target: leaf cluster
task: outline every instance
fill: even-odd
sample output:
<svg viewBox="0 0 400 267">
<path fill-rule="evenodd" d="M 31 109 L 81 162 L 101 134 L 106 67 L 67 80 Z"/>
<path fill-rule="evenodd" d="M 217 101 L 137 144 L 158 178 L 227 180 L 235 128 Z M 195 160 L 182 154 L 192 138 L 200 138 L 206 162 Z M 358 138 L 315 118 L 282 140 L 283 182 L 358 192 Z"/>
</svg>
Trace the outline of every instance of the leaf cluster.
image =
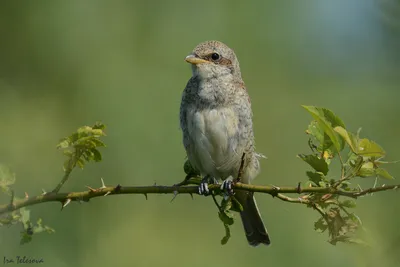
<svg viewBox="0 0 400 267">
<path fill-rule="evenodd" d="M 4 215 L 0 216 L 0 226 L 22 225 L 20 244 L 24 244 L 31 241 L 33 234 L 37 234 L 43 232 L 52 233 L 55 231 L 50 227 L 43 224 L 40 217 L 35 224 L 31 223 L 30 214 L 30 210 L 25 208 L 21 208 L 21 209 L 10 212 Z M 2 193 L 11 198 L 10 205 L 13 205 L 14 201 L 20 200 L 14 196 L 14 193 L 11 187 L 15 182 L 16 180 L 15 174 L 7 167 L 3 165 L 0 165 L 0 188 L 2 189 Z"/>
<path fill-rule="evenodd" d="M 393 179 L 393 176 L 389 174 L 387 170 L 383 168 L 384 164 L 389 163 L 382 160 L 386 154 L 382 147 L 375 142 L 366 138 L 360 137 L 361 129 L 354 133 L 350 132 L 346 127 L 343 121 L 329 109 L 312 106 L 303 106 L 311 115 L 314 119 L 309 125 L 306 132 L 309 136 L 308 144 L 311 152 L 307 154 L 299 154 L 298 157 L 308 164 L 313 170 L 305 172 L 308 178 L 305 184 L 310 187 L 331 187 L 337 189 L 348 191 L 355 191 L 360 190 L 358 186 L 354 185 L 354 179 L 358 177 L 363 178 L 377 178 Z M 355 233 L 363 226 L 358 216 L 348 210 L 356 207 L 356 201 L 338 195 L 313 193 L 301 197 L 306 200 L 309 206 L 318 210 L 321 216 L 315 223 L 315 230 L 322 232 L 329 231 L 329 242 L 333 244 L 340 242 L 361 243 L 361 241 L 355 237 Z M 341 175 L 335 178 L 331 178 L 330 171 L 331 164 L 333 160 L 339 160 L 341 169 Z"/>
<path fill-rule="evenodd" d="M 67 156 L 67 159 L 64 163 L 64 168 L 65 172 L 71 171 L 77 164 L 82 170 L 87 162 L 93 161 L 98 162 L 102 160 L 102 156 L 98 148 L 101 147 L 105 147 L 104 143 L 100 138 L 106 135 L 104 134 L 105 125 L 101 123 L 96 123 L 93 127 L 87 126 L 80 127 L 77 131 L 73 133 L 69 136 L 62 139 L 60 141 L 57 145 L 57 149 L 62 149 L 65 156 Z"/>
</svg>

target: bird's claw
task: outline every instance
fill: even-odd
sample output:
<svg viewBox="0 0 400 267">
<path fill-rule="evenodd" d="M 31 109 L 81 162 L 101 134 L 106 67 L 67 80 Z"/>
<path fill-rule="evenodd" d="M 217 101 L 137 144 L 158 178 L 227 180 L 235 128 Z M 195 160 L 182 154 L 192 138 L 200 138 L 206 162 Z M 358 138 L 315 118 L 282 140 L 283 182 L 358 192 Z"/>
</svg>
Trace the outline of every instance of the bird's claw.
<svg viewBox="0 0 400 267">
<path fill-rule="evenodd" d="M 233 195 L 234 194 L 232 186 L 233 185 L 233 181 L 229 179 L 227 179 L 223 181 L 221 185 L 220 189 L 225 192 L 225 193 L 229 195 Z"/>
<path fill-rule="evenodd" d="M 203 178 L 199 186 L 199 191 L 198 191 L 200 195 L 208 196 L 210 193 L 210 191 L 208 187 L 209 184 L 219 184 L 218 180 L 216 178 L 208 176 L 207 176 Z"/>
<path fill-rule="evenodd" d="M 204 182 L 202 181 L 199 186 L 199 191 L 198 191 L 200 195 L 204 195 L 205 196 L 209 195 L 210 192 L 208 187 L 208 183 L 206 182 Z"/>
</svg>

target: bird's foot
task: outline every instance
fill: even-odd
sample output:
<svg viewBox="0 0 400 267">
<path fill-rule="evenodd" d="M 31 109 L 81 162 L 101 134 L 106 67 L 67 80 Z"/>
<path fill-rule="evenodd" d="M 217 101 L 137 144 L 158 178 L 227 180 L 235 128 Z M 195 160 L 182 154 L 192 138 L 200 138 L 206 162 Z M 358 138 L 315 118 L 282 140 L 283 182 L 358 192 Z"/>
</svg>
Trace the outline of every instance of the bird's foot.
<svg viewBox="0 0 400 267">
<path fill-rule="evenodd" d="M 208 196 L 210 193 L 210 191 L 208 187 L 209 184 L 219 184 L 218 180 L 216 178 L 206 175 L 202 180 L 199 186 L 199 194 L 201 195 Z"/>
<path fill-rule="evenodd" d="M 229 178 L 225 180 L 224 180 L 222 184 L 221 185 L 220 189 L 225 193 L 225 195 L 229 196 L 234 195 L 234 194 L 232 186 L 234 183 L 231 178 L 230 180 Z"/>
</svg>

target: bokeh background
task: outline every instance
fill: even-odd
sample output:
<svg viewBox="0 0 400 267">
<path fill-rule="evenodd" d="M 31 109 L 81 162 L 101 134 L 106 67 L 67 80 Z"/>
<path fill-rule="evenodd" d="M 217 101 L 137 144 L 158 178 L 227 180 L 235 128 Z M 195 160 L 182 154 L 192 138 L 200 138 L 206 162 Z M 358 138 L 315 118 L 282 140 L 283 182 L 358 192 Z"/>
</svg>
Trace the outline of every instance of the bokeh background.
<svg viewBox="0 0 400 267">
<path fill-rule="evenodd" d="M 400 159 L 399 137 L 400 133 L 400 2 L 396 0 L 232 1 L 196 1 L 3 1 L 0 5 L 0 162 L 8 166 L 16 173 L 17 181 L 14 188 L 18 197 L 23 197 L 25 191 L 32 195 L 41 193 L 41 188 L 51 190 L 61 178 L 63 157 L 54 147 L 59 139 L 83 125 L 90 125 L 99 119 L 108 125 L 103 163 L 88 165 L 84 171 L 76 170 L 63 190 L 84 190 L 86 185 L 99 186 L 101 177 L 110 185 L 129 185 L 172 184 L 184 178 L 182 166 L 185 158 L 178 118 L 181 93 L 191 74 L 190 67 L 182 60 L 200 41 L 219 39 L 234 48 L 240 60 L 243 77 L 252 98 L 257 149 L 269 157 L 262 162 L 262 172 L 255 184 L 294 185 L 306 178 L 307 167 L 295 154 L 308 151 L 305 130 L 311 118 L 300 104 L 323 106 L 334 110 L 354 132 L 361 126 L 363 135 L 376 141 L 386 149 L 389 160 Z M 326 242 L 328 236 L 313 231 L 313 223 L 318 217 L 317 213 L 300 205 L 285 203 L 268 195 L 257 195 L 259 206 L 272 237 L 273 246 L 253 248 L 247 245 L 240 221 L 233 226 L 231 239 L 226 246 L 219 245 L 224 232 L 211 198 L 179 196 L 171 203 L 171 195 L 150 195 L 147 202 L 143 196 L 135 195 L 101 198 L 82 205 L 73 202 L 61 213 L 59 203 L 48 203 L 31 207 L 33 219 L 43 218 L 44 223 L 56 228 L 56 234 L 38 234 L 31 243 L 21 246 L 19 242 L 20 226 L 0 229 L 0 266 L 4 257 L 11 258 L 18 255 L 44 259 L 44 266 L 303 266 L 400 266 L 399 250 L 400 246 L 400 194 L 395 192 L 387 192 L 360 199 L 356 211 L 363 220 L 371 248 L 342 244 L 333 246 Z M 395 177 L 400 177 L 400 164 L 387 167 Z M 365 187 L 374 185 L 372 180 L 360 181 Z"/>
</svg>

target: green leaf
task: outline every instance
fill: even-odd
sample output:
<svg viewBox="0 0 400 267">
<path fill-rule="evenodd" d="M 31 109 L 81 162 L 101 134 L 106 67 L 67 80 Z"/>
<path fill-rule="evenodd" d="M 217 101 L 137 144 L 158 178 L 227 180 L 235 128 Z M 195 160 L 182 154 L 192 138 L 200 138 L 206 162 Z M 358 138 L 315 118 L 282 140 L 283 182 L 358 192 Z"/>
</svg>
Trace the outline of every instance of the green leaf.
<svg viewBox="0 0 400 267">
<path fill-rule="evenodd" d="M 184 170 L 185 174 L 193 176 L 199 176 L 200 174 L 200 172 L 195 169 L 191 164 L 189 160 L 186 160 L 184 164 Z"/>
<path fill-rule="evenodd" d="M 364 240 L 363 240 L 359 238 L 348 238 L 343 242 L 346 243 L 360 245 L 361 245 L 365 247 L 371 247 L 371 245 Z"/>
<path fill-rule="evenodd" d="M 95 138 L 93 139 L 92 140 L 92 141 L 95 145 L 95 147 L 105 147 L 106 145 L 100 140 L 96 138 Z"/>
<path fill-rule="evenodd" d="M 355 153 L 357 153 L 358 143 L 357 136 L 356 136 L 342 127 L 340 126 L 336 126 L 334 129 L 346 142 L 349 146 L 351 150 Z"/>
<path fill-rule="evenodd" d="M 318 151 L 323 152 L 327 151 L 331 148 L 333 144 L 331 140 L 328 135 L 324 133 L 324 131 L 317 121 L 313 120 L 310 124 L 307 131 L 306 132 L 311 135 L 320 143 L 318 147 L 317 146 Z M 331 154 L 333 153 L 328 153 Z"/>
<path fill-rule="evenodd" d="M 88 162 L 94 158 L 94 154 L 93 152 L 89 150 L 85 150 L 83 154 L 84 159 Z"/>
<path fill-rule="evenodd" d="M 314 224 L 314 230 L 321 233 L 327 230 L 328 226 L 324 218 L 322 217 L 318 219 Z"/>
<path fill-rule="evenodd" d="M 356 201 L 348 199 L 343 201 L 340 204 L 344 207 L 351 208 L 355 208 L 356 206 Z"/>
<path fill-rule="evenodd" d="M 311 166 L 315 171 L 323 173 L 325 175 L 328 173 L 329 169 L 328 165 L 325 160 L 325 159 L 319 157 L 315 155 L 311 155 L 299 154 L 298 157 L 303 160 Z"/>
<path fill-rule="evenodd" d="M 306 132 L 314 137 L 318 142 L 323 143 L 324 141 L 324 132 L 320 126 L 319 126 L 317 121 L 312 121 L 309 125 L 307 130 Z"/>
<path fill-rule="evenodd" d="M 225 224 L 230 225 L 231 225 L 235 222 L 234 221 L 232 217 L 230 217 L 228 212 L 218 212 L 220 220 Z"/>
<path fill-rule="evenodd" d="M 30 210 L 29 210 L 25 208 L 21 208 L 19 212 L 20 212 L 21 216 L 21 219 L 20 220 L 23 224 L 25 229 L 29 228 L 31 224 L 30 221 Z"/>
<path fill-rule="evenodd" d="M 364 178 L 367 177 L 373 176 L 375 175 L 375 171 L 374 164 L 371 162 L 367 162 L 363 164 L 362 165 L 357 174 L 357 176 L 364 177 Z"/>
<path fill-rule="evenodd" d="M 378 168 L 375 170 L 377 175 L 383 178 L 388 179 L 394 179 L 394 177 L 387 172 L 388 171 L 382 168 Z"/>
<path fill-rule="evenodd" d="M 343 141 L 342 141 L 341 137 L 334 132 L 333 127 L 340 126 L 344 128 L 345 128 L 343 121 L 338 117 L 331 111 L 327 109 L 323 108 L 320 108 L 312 106 L 303 106 L 312 116 L 318 123 L 321 128 L 323 129 L 324 133 L 328 135 L 334 146 L 337 152 L 339 152 L 343 149 L 344 145 Z"/>
<path fill-rule="evenodd" d="M 376 158 L 382 157 L 385 155 L 385 151 L 376 143 L 370 140 L 364 138 L 359 141 L 358 150 L 358 154 L 359 154 L 366 157 L 378 157 Z"/>
<path fill-rule="evenodd" d="M 79 168 L 83 169 L 85 164 L 84 160 L 81 158 L 79 158 L 76 162 L 76 163 Z"/>
<path fill-rule="evenodd" d="M 73 153 L 71 150 L 65 150 L 64 149 L 63 154 L 68 157 L 72 157 Z"/>
<path fill-rule="evenodd" d="M 104 131 L 100 129 L 93 129 L 92 133 L 93 135 L 98 137 L 103 136 L 105 135 Z"/>
<path fill-rule="evenodd" d="M 243 211 L 243 207 L 240 202 L 239 202 L 235 196 L 230 197 L 231 199 L 231 206 L 230 210 L 238 212 L 242 212 Z"/>
<path fill-rule="evenodd" d="M 80 137 L 80 134 L 78 132 L 74 132 L 69 138 L 69 142 L 71 143 L 75 143 Z"/>
<path fill-rule="evenodd" d="M 42 224 L 42 220 L 43 219 L 39 218 L 35 226 L 33 226 L 33 230 L 32 228 L 34 234 L 45 232 L 49 233 L 53 233 L 56 231 L 50 227 L 43 225 Z"/>
<path fill-rule="evenodd" d="M 344 128 L 346 128 L 344 122 L 335 114 L 330 110 L 325 108 L 316 108 L 322 111 L 322 112 L 327 121 L 331 123 L 332 127 L 340 126 Z"/>
<path fill-rule="evenodd" d="M 93 152 L 93 160 L 96 162 L 100 162 L 102 160 L 102 156 L 99 150 L 98 150 L 94 148 L 92 149 L 91 150 L 92 154 Z"/>
<path fill-rule="evenodd" d="M 309 178 L 310 182 L 311 181 L 317 185 L 322 181 L 326 179 L 325 178 L 323 174 L 324 173 L 319 172 L 315 172 L 307 171 L 306 174 Z"/>
<path fill-rule="evenodd" d="M 0 188 L 4 191 L 2 192 L 8 193 L 10 192 L 10 188 L 9 187 L 15 183 L 16 179 L 15 175 L 11 170 L 11 169 L 4 165 L 0 164 Z"/>
<path fill-rule="evenodd" d="M 87 126 L 83 126 L 83 127 L 78 128 L 77 132 L 80 138 L 81 137 L 85 137 L 92 133 L 92 127 Z"/>
<path fill-rule="evenodd" d="M 20 244 L 22 245 L 28 243 L 32 241 L 32 235 L 25 230 L 23 231 L 21 231 L 21 237 Z"/>
<path fill-rule="evenodd" d="M 227 211 L 231 208 L 232 204 L 231 197 L 230 197 L 226 199 L 224 198 L 222 199 L 221 204 L 221 208 L 223 211 Z"/>
<path fill-rule="evenodd" d="M 221 240 L 221 245 L 225 245 L 229 240 L 231 235 L 230 234 L 230 230 L 228 225 L 224 224 L 225 234 L 225 235 Z"/>
<path fill-rule="evenodd" d="M 103 130 L 107 127 L 102 123 L 100 122 L 96 122 L 94 126 L 91 128 L 95 129 L 99 129 Z"/>
<path fill-rule="evenodd" d="M 59 149 L 64 149 L 69 147 L 70 145 L 69 139 L 67 138 L 63 138 L 63 140 L 62 138 L 58 144 L 57 144 L 56 148 Z"/>
</svg>

